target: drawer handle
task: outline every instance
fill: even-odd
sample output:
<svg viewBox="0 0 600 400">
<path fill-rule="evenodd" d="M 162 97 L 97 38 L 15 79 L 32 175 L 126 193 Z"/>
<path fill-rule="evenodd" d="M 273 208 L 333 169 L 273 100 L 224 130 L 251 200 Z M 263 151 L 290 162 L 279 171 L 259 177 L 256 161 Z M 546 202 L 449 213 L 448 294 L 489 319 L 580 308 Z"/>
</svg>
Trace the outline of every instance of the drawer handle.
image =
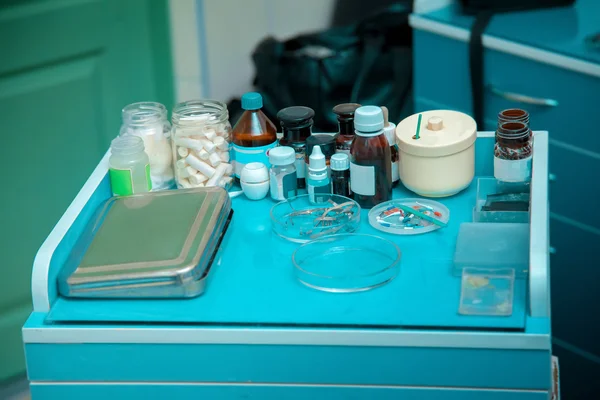
<svg viewBox="0 0 600 400">
<path fill-rule="evenodd" d="M 503 91 L 499 89 L 492 85 L 489 85 L 489 89 L 490 89 L 492 93 L 507 100 L 530 105 L 534 105 L 552 107 L 557 107 L 559 103 L 557 100 L 551 99 L 541 98 L 537 98 L 513 92 Z"/>
</svg>

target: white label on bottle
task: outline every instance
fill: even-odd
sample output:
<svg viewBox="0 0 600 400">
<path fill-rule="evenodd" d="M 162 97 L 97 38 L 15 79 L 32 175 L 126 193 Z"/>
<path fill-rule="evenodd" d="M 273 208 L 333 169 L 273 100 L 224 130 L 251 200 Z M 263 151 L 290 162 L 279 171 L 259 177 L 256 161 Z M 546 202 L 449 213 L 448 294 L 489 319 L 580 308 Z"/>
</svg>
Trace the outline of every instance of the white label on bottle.
<svg viewBox="0 0 600 400">
<path fill-rule="evenodd" d="M 305 169 L 306 171 L 305 163 L 304 152 L 300 153 L 296 153 L 295 157 L 296 157 L 295 161 L 295 165 L 297 173 L 297 178 L 300 179 L 305 178 Z"/>
<path fill-rule="evenodd" d="M 519 160 L 504 160 L 494 156 L 494 177 L 499 180 L 507 182 L 522 182 L 530 180 L 531 172 L 532 156 Z"/>
<path fill-rule="evenodd" d="M 393 162 L 392 165 L 392 182 L 397 182 L 399 179 L 399 167 L 398 162 Z"/>
<path fill-rule="evenodd" d="M 350 183 L 352 192 L 361 195 L 365 195 L 370 196 L 375 195 L 375 166 L 364 166 L 353 163 L 350 163 L 350 169 L 351 181 Z"/>
</svg>

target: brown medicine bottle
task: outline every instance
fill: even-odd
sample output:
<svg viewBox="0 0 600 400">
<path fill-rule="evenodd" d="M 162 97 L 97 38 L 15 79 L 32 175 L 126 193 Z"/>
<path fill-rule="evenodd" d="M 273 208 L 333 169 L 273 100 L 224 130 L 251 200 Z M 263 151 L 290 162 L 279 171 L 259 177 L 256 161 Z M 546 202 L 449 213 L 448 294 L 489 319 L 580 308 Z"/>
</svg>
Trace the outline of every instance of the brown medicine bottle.
<svg viewBox="0 0 600 400">
<path fill-rule="evenodd" d="M 343 103 L 335 106 L 333 110 L 337 117 L 339 129 L 336 141 L 336 152 L 340 153 L 350 154 L 350 149 L 355 136 L 354 121 L 354 117 L 355 111 L 362 105 L 355 103 Z"/>
<path fill-rule="evenodd" d="M 232 143 L 231 156 L 236 182 L 239 183 L 239 178 L 242 170 L 245 165 L 251 162 L 259 162 L 265 164 L 267 168 L 270 168 L 268 153 L 269 150 L 277 145 L 276 127 L 261 110 L 263 104 L 261 94 L 254 92 L 248 92 L 243 95 L 241 99 L 242 107 L 245 111 L 232 129 Z"/>
<path fill-rule="evenodd" d="M 356 136 L 353 141 L 351 148 L 350 163 L 350 186 L 355 200 L 364 208 L 370 208 L 381 203 L 392 199 L 392 187 L 391 154 L 390 145 L 384 134 L 384 120 L 381 108 L 374 106 L 364 106 L 356 109 L 354 123 Z"/>
</svg>

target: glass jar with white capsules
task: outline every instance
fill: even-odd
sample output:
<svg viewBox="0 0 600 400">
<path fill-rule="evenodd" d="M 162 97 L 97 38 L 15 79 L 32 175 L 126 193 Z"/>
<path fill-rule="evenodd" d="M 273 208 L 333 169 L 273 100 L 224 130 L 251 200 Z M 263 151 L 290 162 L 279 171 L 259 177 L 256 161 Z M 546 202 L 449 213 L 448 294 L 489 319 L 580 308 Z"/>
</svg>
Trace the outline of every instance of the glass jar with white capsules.
<svg viewBox="0 0 600 400">
<path fill-rule="evenodd" d="M 233 168 L 230 162 L 230 144 L 231 126 L 228 120 L 229 116 L 226 104 L 213 100 L 194 100 L 177 104 L 173 109 L 172 118 L 172 132 L 171 136 L 175 176 L 178 188 L 211 187 L 218 186 L 227 188 L 231 185 Z"/>
</svg>

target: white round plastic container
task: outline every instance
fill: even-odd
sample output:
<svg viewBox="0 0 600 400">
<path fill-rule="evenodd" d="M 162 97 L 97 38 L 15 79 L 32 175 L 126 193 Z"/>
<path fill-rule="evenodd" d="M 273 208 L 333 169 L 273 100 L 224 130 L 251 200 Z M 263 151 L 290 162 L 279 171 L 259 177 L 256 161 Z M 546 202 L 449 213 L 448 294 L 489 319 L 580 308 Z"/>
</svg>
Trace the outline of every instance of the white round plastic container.
<svg viewBox="0 0 600 400">
<path fill-rule="evenodd" d="M 447 110 L 433 110 L 410 116 L 406 118 L 397 125 L 396 132 L 397 143 L 400 151 L 399 171 L 402 183 L 410 190 L 422 196 L 431 197 L 442 197 L 454 195 L 469 186 L 474 176 L 474 162 L 475 158 L 474 147 L 477 131 L 476 122 L 469 116 L 463 113 Z M 419 115 L 421 115 L 419 137 L 416 138 Z"/>
</svg>

